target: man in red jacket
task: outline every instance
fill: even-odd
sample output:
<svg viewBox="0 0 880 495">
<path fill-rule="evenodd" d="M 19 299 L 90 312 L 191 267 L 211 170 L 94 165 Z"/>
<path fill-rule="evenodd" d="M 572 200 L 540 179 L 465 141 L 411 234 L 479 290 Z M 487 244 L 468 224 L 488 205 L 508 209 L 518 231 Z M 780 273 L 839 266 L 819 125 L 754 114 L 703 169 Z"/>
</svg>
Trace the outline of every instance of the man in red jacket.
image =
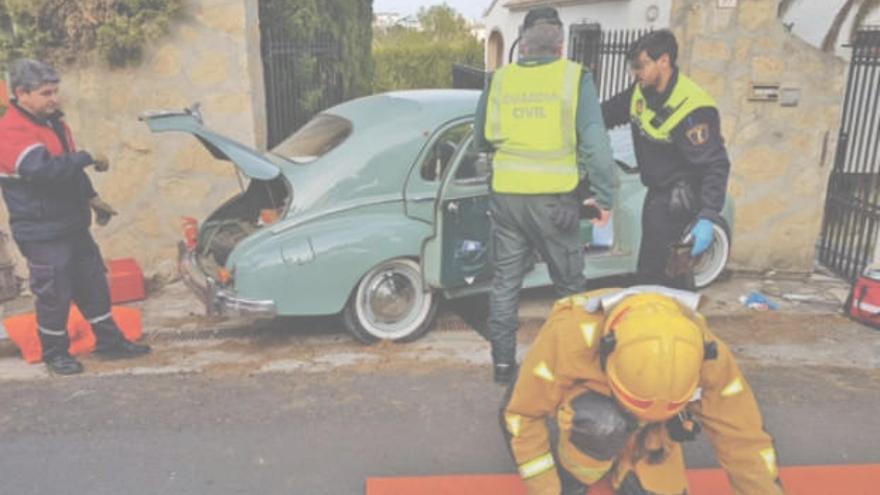
<svg viewBox="0 0 880 495">
<path fill-rule="evenodd" d="M 12 235 L 28 264 L 31 290 L 36 297 L 36 314 L 44 361 L 51 372 L 63 375 L 80 373 L 83 368 L 68 352 L 69 342 L 66 330 L 70 303 L 74 301 L 92 326 L 96 339 L 96 353 L 107 358 L 133 357 L 149 352 L 150 346 L 128 342 L 124 338 L 111 315 L 109 292 L 101 253 L 89 231 L 92 209 L 99 224 L 106 224 L 116 212 L 98 196 L 84 170 L 91 165 L 100 173 L 110 168 L 106 158 L 76 150 L 70 130 L 64 122 L 59 99 L 59 76 L 53 68 L 42 62 L 22 58 L 14 63 L 10 75 L 11 105 L 0 121 L 0 184 L 8 211 Z"/>
</svg>

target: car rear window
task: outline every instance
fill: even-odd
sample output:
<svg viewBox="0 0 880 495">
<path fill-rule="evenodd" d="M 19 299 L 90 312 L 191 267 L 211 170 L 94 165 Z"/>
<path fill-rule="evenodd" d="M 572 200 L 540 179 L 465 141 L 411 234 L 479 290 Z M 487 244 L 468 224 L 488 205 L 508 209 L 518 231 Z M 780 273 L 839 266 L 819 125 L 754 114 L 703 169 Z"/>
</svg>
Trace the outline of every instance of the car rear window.
<svg viewBox="0 0 880 495">
<path fill-rule="evenodd" d="M 307 164 L 324 155 L 338 146 L 348 138 L 352 131 L 352 123 L 348 120 L 338 116 L 327 114 L 319 114 L 285 140 L 272 149 L 272 153 L 299 164 Z"/>
</svg>

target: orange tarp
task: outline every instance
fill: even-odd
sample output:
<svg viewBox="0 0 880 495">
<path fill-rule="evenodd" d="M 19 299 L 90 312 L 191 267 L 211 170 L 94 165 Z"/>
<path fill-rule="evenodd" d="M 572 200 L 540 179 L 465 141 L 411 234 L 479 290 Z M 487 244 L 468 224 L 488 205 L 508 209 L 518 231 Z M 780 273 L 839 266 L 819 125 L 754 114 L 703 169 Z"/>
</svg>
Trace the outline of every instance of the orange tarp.
<svg viewBox="0 0 880 495">
<path fill-rule="evenodd" d="M 9 337 L 18 347 L 24 360 L 30 363 L 40 362 L 42 358 L 42 351 L 37 331 L 36 315 L 32 312 L 3 319 L 3 325 Z M 95 337 L 89 324 L 75 305 L 71 305 L 67 328 L 70 341 L 69 352 L 72 355 L 84 354 L 93 351 L 95 343 Z M 112 307 L 112 313 L 113 317 L 126 339 L 133 341 L 140 339 L 142 332 L 140 311 L 134 308 L 120 307 Z"/>
<path fill-rule="evenodd" d="M 365 495 L 525 495 L 525 490 L 516 475 L 473 475 L 469 476 L 447 476 L 400 478 L 371 478 L 367 480 Z M 858 495 L 875 495 L 880 493 L 880 464 L 862 465 L 808 466 L 785 467 L 781 469 L 781 476 L 787 495 L 828 495 L 835 494 Z M 724 472 L 719 469 L 688 470 L 689 495 L 732 495 Z M 590 489 L 589 495 L 614 495 L 609 486 L 604 481 Z"/>
</svg>

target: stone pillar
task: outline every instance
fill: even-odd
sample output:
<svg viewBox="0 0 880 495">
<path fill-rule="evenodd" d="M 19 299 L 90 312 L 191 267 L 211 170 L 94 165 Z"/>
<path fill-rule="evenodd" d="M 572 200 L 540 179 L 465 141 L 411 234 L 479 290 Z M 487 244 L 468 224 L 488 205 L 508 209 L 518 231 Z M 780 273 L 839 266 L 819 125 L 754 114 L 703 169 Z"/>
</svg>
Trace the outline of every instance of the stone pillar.
<svg viewBox="0 0 880 495">
<path fill-rule="evenodd" d="M 832 165 L 845 77 L 845 62 L 832 55 L 821 52 L 788 33 L 776 16 L 777 2 L 773 0 L 737 0 L 735 8 L 719 8 L 719 0 L 674 0 L 671 26 L 680 42 L 680 67 L 718 101 L 724 135 L 732 162 L 732 170 L 728 192 L 734 199 L 736 208 L 731 267 L 755 270 L 773 269 L 802 272 L 811 271 L 815 255 L 815 246 L 821 226 L 827 178 Z M 784 105 L 781 99 L 762 101 L 761 96 L 774 87 L 792 99 Z"/>
</svg>

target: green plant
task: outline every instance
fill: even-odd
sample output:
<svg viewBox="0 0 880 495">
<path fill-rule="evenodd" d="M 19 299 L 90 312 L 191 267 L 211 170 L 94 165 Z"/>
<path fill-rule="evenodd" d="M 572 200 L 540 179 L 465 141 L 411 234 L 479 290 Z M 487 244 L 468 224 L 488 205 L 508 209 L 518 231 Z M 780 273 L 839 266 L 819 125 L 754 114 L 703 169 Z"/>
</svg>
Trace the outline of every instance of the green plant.
<svg viewBox="0 0 880 495">
<path fill-rule="evenodd" d="M 339 78 L 342 85 L 342 99 L 348 99 L 369 93 L 372 79 L 373 66 L 370 51 L 372 36 L 372 0 L 260 0 L 260 19 L 264 37 L 270 32 L 275 39 L 282 38 L 304 48 L 296 54 L 296 80 L 291 82 L 293 87 L 307 88 L 300 104 L 303 110 L 310 113 L 320 109 L 322 88 L 332 84 L 331 79 Z M 309 48 L 319 45 L 328 45 L 339 48 L 327 63 L 317 65 L 317 57 Z"/>
<path fill-rule="evenodd" d="M 483 68 L 483 46 L 472 34 L 465 19 L 446 4 L 421 10 L 418 15 L 420 30 L 395 27 L 378 32 L 374 38 L 373 55 L 375 66 L 374 91 L 379 92 L 404 89 L 427 88 L 449 88 L 452 82 L 452 66 L 457 63 Z"/>
<path fill-rule="evenodd" d="M 114 66 L 119 66 L 140 63 L 144 44 L 166 34 L 170 20 L 182 13 L 184 0 L 0 0 L 0 59 L 8 61 L 25 56 L 38 58 L 56 63 L 64 63 L 79 59 L 85 54 L 94 52 L 103 60 Z"/>
</svg>

